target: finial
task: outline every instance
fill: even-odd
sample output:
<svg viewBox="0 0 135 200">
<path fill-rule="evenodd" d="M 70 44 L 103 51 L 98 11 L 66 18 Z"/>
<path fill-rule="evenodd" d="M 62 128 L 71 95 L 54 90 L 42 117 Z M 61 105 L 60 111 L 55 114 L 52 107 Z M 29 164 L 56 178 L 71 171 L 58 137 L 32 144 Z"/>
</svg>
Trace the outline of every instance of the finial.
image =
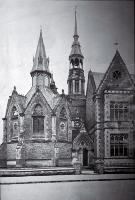
<svg viewBox="0 0 135 200">
<path fill-rule="evenodd" d="M 62 89 L 62 95 L 64 95 L 64 89 Z"/>
<path fill-rule="evenodd" d="M 113 44 L 116 46 L 116 50 L 118 50 L 118 46 L 119 44 L 116 39 L 116 42 Z"/>
<path fill-rule="evenodd" d="M 51 75 L 51 83 L 54 83 L 53 74 L 52 72 Z"/>
<path fill-rule="evenodd" d="M 42 35 L 42 26 L 40 24 L 40 32 Z"/>
<path fill-rule="evenodd" d="M 16 87 L 15 85 L 13 90 L 16 91 Z"/>
</svg>

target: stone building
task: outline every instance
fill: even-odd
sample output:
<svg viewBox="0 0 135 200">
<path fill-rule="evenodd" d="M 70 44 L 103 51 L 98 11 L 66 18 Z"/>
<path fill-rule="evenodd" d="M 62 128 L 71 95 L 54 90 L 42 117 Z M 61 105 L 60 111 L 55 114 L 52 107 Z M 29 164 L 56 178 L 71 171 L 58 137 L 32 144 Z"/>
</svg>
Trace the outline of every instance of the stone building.
<svg viewBox="0 0 135 200">
<path fill-rule="evenodd" d="M 77 29 L 76 11 L 75 14 L 75 27 L 71 52 L 69 56 L 69 62 L 70 66 L 67 83 L 68 85 L 68 94 L 66 95 L 62 89 L 62 94 L 58 94 L 53 76 L 50 72 L 49 67 L 49 59 L 46 55 L 41 29 L 35 57 L 33 59 L 33 66 L 30 73 L 32 80 L 32 86 L 25 96 L 18 94 L 15 86 L 12 93 L 8 100 L 5 117 L 3 119 L 3 142 L 0 148 L 0 167 L 16 167 L 71 166 L 73 157 L 77 157 L 82 166 L 87 166 L 92 167 L 99 172 L 107 170 L 117 169 L 121 168 L 129 170 L 135 168 L 134 162 L 135 154 L 135 115 L 133 107 L 135 106 L 135 88 L 133 80 L 122 58 L 117 50 L 115 55 L 110 65 L 105 74 L 89 71 L 86 93 L 85 96 L 85 79 L 83 67 L 83 63 L 84 57 L 81 51 Z"/>
<path fill-rule="evenodd" d="M 99 73 L 93 73 L 89 70 L 88 78 L 88 82 L 86 96 L 86 117 L 87 129 L 90 135 L 93 140 L 94 148 L 95 166 L 101 170 L 102 169 L 107 171 L 116 170 L 134 170 L 135 166 L 135 87 L 132 76 L 130 75 L 124 62 L 120 55 L 119 51 L 117 49 L 115 55 L 110 65 L 105 74 Z M 103 166 L 103 168 L 100 167 Z"/>
</svg>

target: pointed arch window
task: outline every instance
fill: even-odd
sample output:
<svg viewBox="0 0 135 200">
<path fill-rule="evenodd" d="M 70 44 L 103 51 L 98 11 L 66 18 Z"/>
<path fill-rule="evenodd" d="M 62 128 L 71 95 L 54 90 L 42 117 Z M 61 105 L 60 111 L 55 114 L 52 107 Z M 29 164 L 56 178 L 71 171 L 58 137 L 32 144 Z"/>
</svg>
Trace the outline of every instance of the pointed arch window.
<svg viewBox="0 0 135 200">
<path fill-rule="evenodd" d="M 34 109 L 33 116 L 32 115 L 33 119 L 33 134 L 43 134 L 44 132 L 44 119 L 42 107 L 40 104 L 37 104 Z"/>
<path fill-rule="evenodd" d="M 79 65 L 79 59 L 77 58 L 75 58 L 75 63 L 74 63 L 76 67 Z"/>
<path fill-rule="evenodd" d="M 11 130 L 12 140 L 16 140 L 18 138 L 19 130 L 18 115 L 19 114 L 17 110 L 16 106 L 13 106 L 11 112 Z"/>
<path fill-rule="evenodd" d="M 79 80 L 75 80 L 75 92 L 78 93 L 79 91 Z"/>
<path fill-rule="evenodd" d="M 17 118 L 18 116 L 18 112 L 16 107 L 14 105 L 11 112 L 12 119 L 13 118 Z"/>
<path fill-rule="evenodd" d="M 67 119 L 67 118 L 66 115 L 67 117 L 66 109 L 63 107 L 60 112 L 60 118 Z"/>
</svg>

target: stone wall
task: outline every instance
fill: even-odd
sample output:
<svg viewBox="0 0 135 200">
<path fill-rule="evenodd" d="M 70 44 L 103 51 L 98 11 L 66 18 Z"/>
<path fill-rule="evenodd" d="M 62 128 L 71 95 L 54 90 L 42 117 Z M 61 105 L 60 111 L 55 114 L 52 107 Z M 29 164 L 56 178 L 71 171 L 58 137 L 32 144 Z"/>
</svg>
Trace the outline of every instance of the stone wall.
<svg viewBox="0 0 135 200">
<path fill-rule="evenodd" d="M 6 167 L 7 151 L 7 145 L 4 143 L 0 145 L 0 168 Z"/>
</svg>

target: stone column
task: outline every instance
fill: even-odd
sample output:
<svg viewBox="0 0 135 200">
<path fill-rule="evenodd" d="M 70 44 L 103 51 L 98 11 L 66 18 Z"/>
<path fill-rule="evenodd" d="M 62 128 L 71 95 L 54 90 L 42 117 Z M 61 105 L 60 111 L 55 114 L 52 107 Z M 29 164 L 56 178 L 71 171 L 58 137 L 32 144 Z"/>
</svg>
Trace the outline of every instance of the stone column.
<svg viewBox="0 0 135 200">
<path fill-rule="evenodd" d="M 3 118 L 2 121 L 3 119 L 3 143 L 6 143 L 7 141 L 7 118 Z"/>
<path fill-rule="evenodd" d="M 20 113 L 20 128 L 18 138 L 18 143 L 16 149 L 16 167 L 23 167 L 25 164 L 25 155 L 24 151 L 25 151 L 23 147 L 24 147 L 24 134 L 23 136 L 24 132 L 24 114 L 22 113 Z"/>
<path fill-rule="evenodd" d="M 82 91 L 82 83 L 80 79 L 79 81 L 79 92 L 81 95 Z"/>
<path fill-rule="evenodd" d="M 52 116 L 52 138 L 51 138 L 53 145 L 53 149 L 52 162 L 52 166 L 56 166 L 56 155 L 55 151 L 56 139 L 56 116 L 54 113 Z"/>
<path fill-rule="evenodd" d="M 22 113 L 20 113 L 20 133 L 23 133 L 24 131 L 24 114 Z"/>
<path fill-rule="evenodd" d="M 55 137 L 56 135 L 56 115 L 54 113 L 52 116 L 52 137 Z"/>
<path fill-rule="evenodd" d="M 97 125 L 96 129 L 97 127 L 96 134 L 96 148 L 97 150 L 95 162 L 95 168 L 96 172 L 101 173 L 103 173 L 104 162 L 103 161 L 104 153 L 103 148 L 104 150 L 104 136 L 103 125 L 103 121 L 102 116 L 104 111 L 102 109 L 102 105 L 103 107 L 102 103 L 101 98 L 98 94 L 98 96 L 96 96 L 96 117 Z"/>
<path fill-rule="evenodd" d="M 75 80 L 73 80 L 73 88 L 72 89 L 74 95 L 75 93 Z"/>
</svg>

